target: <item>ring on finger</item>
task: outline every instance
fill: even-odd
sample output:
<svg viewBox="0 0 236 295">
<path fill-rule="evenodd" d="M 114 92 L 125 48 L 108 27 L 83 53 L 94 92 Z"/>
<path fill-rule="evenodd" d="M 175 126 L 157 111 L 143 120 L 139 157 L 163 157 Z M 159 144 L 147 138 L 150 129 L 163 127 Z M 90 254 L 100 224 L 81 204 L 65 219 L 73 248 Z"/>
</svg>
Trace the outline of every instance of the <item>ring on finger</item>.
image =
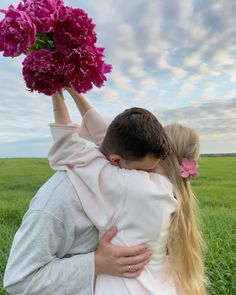
<svg viewBox="0 0 236 295">
<path fill-rule="evenodd" d="M 131 272 L 131 265 L 128 265 L 128 272 Z"/>
</svg>

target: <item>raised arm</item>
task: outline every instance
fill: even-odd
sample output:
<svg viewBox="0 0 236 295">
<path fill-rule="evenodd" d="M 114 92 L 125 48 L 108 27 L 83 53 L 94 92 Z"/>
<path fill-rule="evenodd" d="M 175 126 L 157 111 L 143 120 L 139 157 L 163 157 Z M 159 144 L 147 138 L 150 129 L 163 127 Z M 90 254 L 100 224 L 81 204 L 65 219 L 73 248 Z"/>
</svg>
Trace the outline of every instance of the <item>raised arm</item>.
<svg viewBox="0 0 236 295">
<path fill-rule="evenodd" d="M 80 134 L 80 136 L 94 143 L 98 146 L 101 144 L 105 136 L 108 127 L 108 123 L 104 119 L 91 105 L 87 99 L 82 95 L 78 93 L 71 88 L 67 88 L 67 90 L 73 98 L 78 109 L 82 117 L 82 122 L 79 134 Z"/>
<path fill-rule="evenodd" d="M 52 95 L 52 100 L 54 116 L 55 123 L 60 124 L 71 124 L 71 119 L 68 110 L 66 106 L 62 92 L 56 92 L 56 93 Z"/>
<path fill-rule="evenodd" d="M 88 100 L 82 95 L 78 93 L 74 90 L 71 88 L 66 88 L 66 89 L 73 98 L 82 117 L 86 114 L 86 112 L 90 110 L 92 107 Z"/>
</svg>

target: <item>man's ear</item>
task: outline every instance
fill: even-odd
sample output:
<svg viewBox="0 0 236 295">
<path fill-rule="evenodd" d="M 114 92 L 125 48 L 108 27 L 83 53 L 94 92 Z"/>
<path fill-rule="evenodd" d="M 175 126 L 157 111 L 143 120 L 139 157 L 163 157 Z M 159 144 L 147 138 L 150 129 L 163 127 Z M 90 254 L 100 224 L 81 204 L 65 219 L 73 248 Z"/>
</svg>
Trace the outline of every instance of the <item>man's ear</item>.
<svg viewBox="0 0 236 295">
<path fill-rule="evenodd" d="M 121 158 L 122 160 L 121 156 L 120 156 L 116 154 L 112 154 L 108 156 L 108 158 L 112 165 L 116 166 L 120 166 L 121 162 Z"/>
</svg>

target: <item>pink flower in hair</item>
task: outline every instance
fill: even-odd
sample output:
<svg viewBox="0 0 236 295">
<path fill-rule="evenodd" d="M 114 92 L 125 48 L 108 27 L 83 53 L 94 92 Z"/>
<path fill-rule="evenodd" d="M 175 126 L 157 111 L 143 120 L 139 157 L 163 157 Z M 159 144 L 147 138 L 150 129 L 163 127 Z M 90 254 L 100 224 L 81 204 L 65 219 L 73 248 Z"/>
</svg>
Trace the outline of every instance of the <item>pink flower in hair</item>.
<svg viewBox="0 0 236 295">
<path fill-rule="evenodd" d="M 195 160 L 192 160 L 185 158 L 184 157 L 180 166 L 180 173 L 182 178 L 184 178 L 193 177 L 198 175 L 197 170 L 197 164 Z"/>
</svg>

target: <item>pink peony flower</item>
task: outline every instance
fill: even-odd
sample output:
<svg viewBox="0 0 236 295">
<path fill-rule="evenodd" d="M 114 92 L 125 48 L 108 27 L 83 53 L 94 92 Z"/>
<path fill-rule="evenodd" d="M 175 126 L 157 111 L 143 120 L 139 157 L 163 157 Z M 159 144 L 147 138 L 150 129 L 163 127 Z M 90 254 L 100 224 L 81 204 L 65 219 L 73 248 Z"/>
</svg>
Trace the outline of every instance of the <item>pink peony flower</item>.
<svg viewBox="0 0 236 295">
<path fill-rule="evenodd" d="M 37 33 L 43 33 L 52 31 L 53 26 L 54 22 L 57 17 L 58 11 L 61 6 L 63 6 L 63 0 L 23 0 L 24 4 L 20 3 L 17 8 L 26 12 L 30 17 L 35 24 L 37 28 Z"/>
<path fill-rule="evenodd" d="M 26 84 L 30 91 L 36 90 L 47 95 L 51 95 L 57 91 L 65 87 L 73 87 L 77 92 L 84 93 L 93 88 L 93 84 L 98 87 L 102 87 L 106 78 L 105 74 L 111 72 L 111 66 L 107 64 L 103 61 L 103 53 L 104 49 L 93 46 L 88 47 L 71 50 L 65 47 L 61 47 L 54 51 L 42 49 L 33 52 L 27 56 L 23 62 L 23 74 Z"/>
<path fill-rule="evenodd" d="M 185 158 L 184 157 L 180 166 L 180 171 L 181 177 L 185 178 L 197 176 L 198 175 L 197 170 L 197 164 L 195 160 L 192 160 Z"/>
<path fill-rule="evenodd" d="M 51 51 L 43 49 L 33 51 L 33 52 L 27 56 L 23 62 L 23 74 L 26 84 L 30 91 L 36 90 L 41 93 L 43 93 L 47 95 L 51 95 L 57 91 L 61 90 L 65 85 L 65 74 L 64 63 L 61 62 L 62 58 L 64 58 L 61 54 L 56 51 Z"/>
<path fill-rule="evenodd" d="M 111 72 L 111 65 L 106 64 L 103 59 L 103 53 L 104 49 L 95 46 L 96 40 L 95 26 L 85 11 L 80 9 L 63 6 L 63 0 L 24 0 L 16 8 L 10 6 L 8 11 L 0 11 L 5 13 L 6 17 L 0 23 L 0 51 L 4 51 L 4 56 L 16 56 L 22 53 L 28 53 L 23 62 L 23 68 L 22 72 L 25 80 L 26 85 L 30 91 L 36 90 L 47 95 L 51 95 L 65 87 L 73 87 L 77 92 L 85 93 L 94 86 L 101 87 L 106 79 L 105 74 Z"/>
<path fill-rule="evenodd" d="M 13 5 L 10 5 L 7 11 L 1 10 L 0 11 L 1 12 L 5 13 L 5 17 L 0 23 L 0 51 L 3 51 L 3 56 L 10 56 L 14 57 L 19 55 L 25 52 L 27 48 L 32 45 L 35 41 L 36 28 L 34 24 L 29 17 L 26 12 L 15 9 Z"/>
<path fill-rule="evenodd" d="M 68 59 L 70 59 L 66 62 L 65 69 L 65 75 L 67 79 L 66 85 L 71 87 L 75 89 L 78 93 L 84 93 L 91 89 L 92 89 L 93 85 L 100 87 L 104 85 L 104 81 L 107 81 L 105 74 L 110 72 L 112 67 L 103 61 L 103 54 L 104 48 L 98 48 L 94 46 L 89 46 L 72 50 L 72 53 L 68 55 Z"/>
<path fill-rule="evenodd" d="M 71 48 L 77 48 L 82 46 L 91 45 L 96 43 L 96 34 L 94 30 L 95 26 L 92 21 L 84 10 L 65 6 L 61 6 L 58 12 L 58 17 L 55 23 L 54 22 L 53 38 L 56 45 L 65 46 Z"/>
</svg>

